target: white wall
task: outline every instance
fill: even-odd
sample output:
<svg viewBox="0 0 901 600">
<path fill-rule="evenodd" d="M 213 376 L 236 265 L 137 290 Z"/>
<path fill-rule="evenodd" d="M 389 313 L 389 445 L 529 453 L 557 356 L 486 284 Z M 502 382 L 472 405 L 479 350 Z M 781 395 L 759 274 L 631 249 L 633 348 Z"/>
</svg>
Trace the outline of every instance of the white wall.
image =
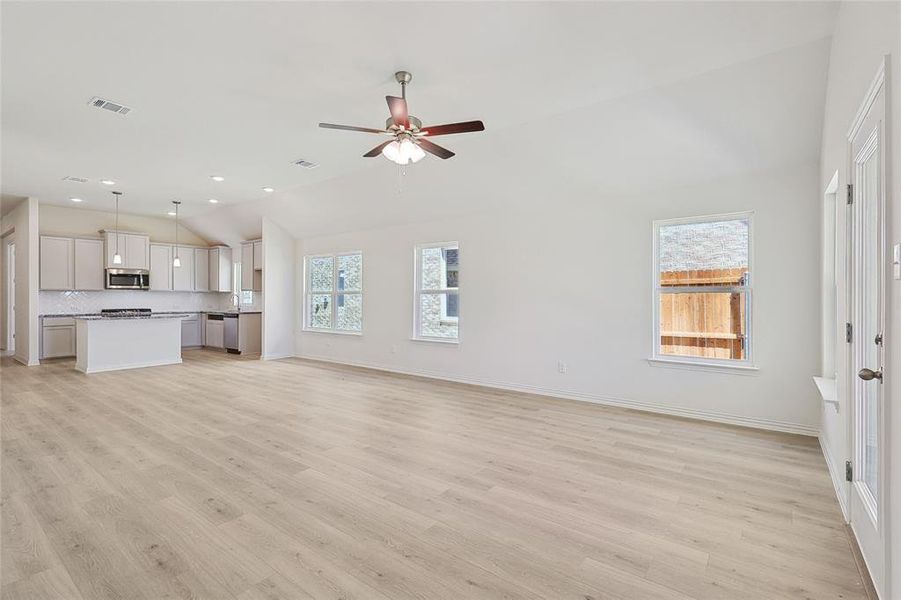
<svg viewBox="0 0 901 600">
<path fill-rule="evenodd" d="M 115 229 L 115 211 L 100 211 L 40 204 L 40 234 L 72 236 L 98 236 L 100 230 L 106 229 L 110 230 Z M 127 214 L 122 212 L 125 207 L 125 201 L 120 202 L 119 227 L 121 231 L 130 231 L 148 234 L 153 242 L 175 243 L 175 228 L 174 217 L 155 217 Z M 180 223 L 178 233 L 179 243 L 205 246 L 209 244 L 202 238 Z"/>
<path fill-rule="evenodd" d="M 0 222 L 0 233 L 14 232 L 16 247 L 16 284 L 15 295 L 16 317 L 15 330 L 16 334 L 15 359 L 26 365 L 39 364 L 38 306 L 38 259 L 39 247 L 38 224 L 38 199 L 29 198 L 4 216 Z"/>
<path fill-rule="evenodd" d="M 892 112 L 889 133 L 891 155 L 886 157 L 893 170 L 889 177 L 889 243 L 901 242 L 901 167 L 898 158 L 901 151 L 901 7 L 898 3 L 844 2 L 838 13 L 830 56 L 820 167 L 820 186 L 823 191 L 835 172 L 839 172 L 839 191 L 848 183 L 849 163 L 847 132 L 884 56 L 892 54 L 888 88 Z M 892 483 L 888 491 L 888 543 L 885 599 L 901 599 L 901 407 L 901 385 L 894 382 L 901 370 L 901 281 L 890 281 L 888 286 L 889 304 L 886 340 L 886 391 L 884 410 L 889 432 L 886 442 Z M 843 480 L 844 461 L 852 456 L 848 432 L 851 408 L 847 390 L 849 376 L 844 339 L 837 331 L 836 365 L 837 383 L 841 403 L 839 413 L 824 407 L 821 417 L 821 442 L 830 461 L 835 483 L 841 496 L 847 496 L 847 485 Z M 840 282 L 837 301 L 839 314 L 847 314 L 844 285 Z M 840 213 L 838 225 L 840 232 L 845 225 Z M 841 265 L 844 251 L 840 245 L 838 258 Z"/>
<path fill-rule="evenodd" d="M 263 263 L 263 295 L 262 340 L 263 346 L 262 359 L 267 360 L 295 356 L 295 341 L 294 336 L 296 315 L 295 252 L 295 240 L 291 235 L 265 216 L 262 220 Z"/>
<path fill-rule="evenodd" d="M 601 194 L 547 197 L 543 209 L 481 213 L 429 222 L 306 239 L 298 243 L 298 273 L 302 273 L 302 255 L 362 249 L 364 257 L 364 335 L 356 336 L 299 332 L 297 344 L 301 356 L 638 407 L 813 434 L 818 423 L 817 398 L 809 377 L 817 372 L 818 320 L 818 242 L 816 166 L 809 165 L 779 172 L 771 172 L 633 197 L 605 198 Z M 650 366 L 652 319 L 651 273 L 652 267 L 651 223 L 655 219 L 755 210 L 755 352 L 759 373 L 747 375 Z M 461 342 L 459 346 L 411 341 L 413 245 L 419 242 L 460 241 L 461 279 Z M 557 373 L 558 360 L 568 364 L 566 375 Z"/>
</svg>

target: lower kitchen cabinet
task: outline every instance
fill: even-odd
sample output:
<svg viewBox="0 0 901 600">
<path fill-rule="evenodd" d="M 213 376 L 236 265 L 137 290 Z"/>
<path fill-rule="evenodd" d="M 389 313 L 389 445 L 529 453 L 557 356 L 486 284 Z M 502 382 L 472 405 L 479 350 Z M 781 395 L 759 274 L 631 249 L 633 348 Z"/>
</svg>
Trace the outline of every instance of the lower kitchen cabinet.
<svg viewBox="0 0 901 600">
<path fill-rule="evenodd" d="M 41 358 L 45 359 L 76 356 L 76 327 L 74 318 L 64 317 L 49 317 L 42 319 L 41 344 Z"/>
<path fill-rule="evenodd" d="M 193 314 L 181 321 L 181 347 L 199 347 L 203 345 L 202 328 L 202 319 L 200 314 Z"/>
<path fill-rule="evenodd" d="M 206 321 L 206 340 L 205 345 L 209 347 L 218 348 L 224 348 L 224 322 L 222 314 L 208 314 Z"/>
<path fill-rule="evenodd" d="M 238 334 L 238 350 L 243 355 L 257 355 L 261 354 L 262 344 L 261 335 L 262 331 L 261 326 L 261 314 L 257 313 L 239 313 Z"/>
</svg>

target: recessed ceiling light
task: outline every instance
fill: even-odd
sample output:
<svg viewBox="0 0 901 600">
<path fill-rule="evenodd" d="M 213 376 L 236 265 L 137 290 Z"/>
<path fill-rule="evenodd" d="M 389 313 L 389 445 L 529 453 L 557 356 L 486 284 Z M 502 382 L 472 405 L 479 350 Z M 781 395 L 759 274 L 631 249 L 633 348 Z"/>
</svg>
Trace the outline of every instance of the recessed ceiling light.
<svg viewBox="0 0 901 600">
<path fill-rule="evenodd" d="M 261 189 L 265 192 L 270 193 L 275 191 L 274 188 L 270 187 L 264 187 Z"/>
<path fill-rule="evenodd" d="M 211 199 L 213 198 L 209 199 L 209 202 L 215 204 L 219 202 L 217 199 Z"/>
<path fill-rule="evenodd" d="M 168 213 L 167 211 L 167 215 L 171 216 L 175 216 L 177 214 L 173 211 L 169 211 Z"/>
<path fill-rule="evenodd" d="M 82 202 L 82 199 L 80 198 L 74 197 L 69 199 L 73 202 L 79 203 Z"/>
<path fill-rule="evenodd" d="M 222 176 L 214 175 L 210 177 L 213 181 L 220 182 L 224 181 L 225 178 Z"/>
<path fill-rule="evenodd" d="M 101 183 L 108 186 L 115 185 L 115 181 L 106 179 L 102 180 L 101 179 Z"/>
</svg>

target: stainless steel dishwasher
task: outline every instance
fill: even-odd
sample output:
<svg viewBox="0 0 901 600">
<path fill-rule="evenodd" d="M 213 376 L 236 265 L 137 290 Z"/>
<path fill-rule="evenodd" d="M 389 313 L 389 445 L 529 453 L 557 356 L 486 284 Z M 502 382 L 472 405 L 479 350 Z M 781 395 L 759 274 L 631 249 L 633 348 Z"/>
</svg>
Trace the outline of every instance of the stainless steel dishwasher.
<svg viewBox="0 0 901 600">
<path fill-rule="evenodd" d="M 239 341 L 238 328 L 239 314 L 223 314 L 224 328 L 224 348 L 230 353 L 239 353 Z"/>
</svg>

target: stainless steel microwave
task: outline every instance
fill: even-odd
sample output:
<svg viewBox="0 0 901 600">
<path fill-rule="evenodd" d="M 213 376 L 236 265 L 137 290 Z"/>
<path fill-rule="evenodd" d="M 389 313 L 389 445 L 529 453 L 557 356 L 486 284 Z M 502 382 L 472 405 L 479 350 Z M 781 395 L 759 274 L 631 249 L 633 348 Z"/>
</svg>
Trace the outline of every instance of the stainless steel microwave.
<svg viewBox="0 0 901 600">
<path fill-rule="evenodd" d="M 144 269 L 132 269 L 106 268 L 105 287 L 108 289 L 149 290 L 149 271 Z"/>
</svg>

